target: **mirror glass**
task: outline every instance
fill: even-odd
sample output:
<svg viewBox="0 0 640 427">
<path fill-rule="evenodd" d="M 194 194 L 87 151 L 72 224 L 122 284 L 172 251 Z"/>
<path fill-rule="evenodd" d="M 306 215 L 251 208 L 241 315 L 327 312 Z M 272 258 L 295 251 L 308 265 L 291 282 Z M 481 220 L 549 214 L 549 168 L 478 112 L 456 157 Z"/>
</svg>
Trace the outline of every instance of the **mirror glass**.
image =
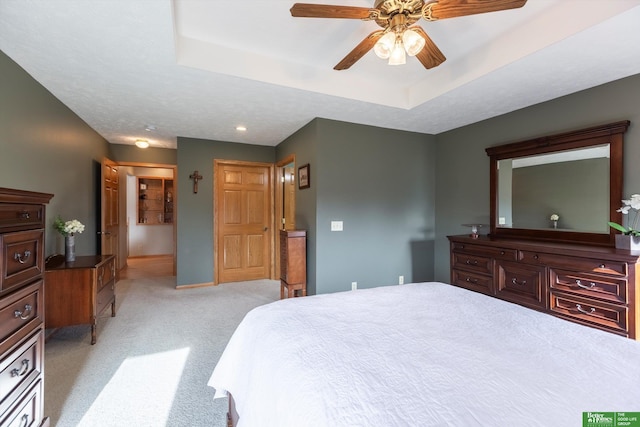
<svg viewBox="0 0 640 427">
<path fill-rule="evenodd" d="M 622 198 L 624 134 L 630 125 L 628 120 L 583 129 L 485 148 L 490 158 L 490 238 L 512 238 L 541 240 L 558 243 L 573 243 L 608 246 L 614 246 L 616 234 L 614 229 L 608 226 L 609 221 L 621 223 L 623 215 L 618 211 Z"/>
<path fill-rule="evenodd" d="M 557 152 L 498 160 L 497 182 L 498 198 L 497 227 L 539 230 L 598 233 L 608 234 L 610 187 L 610 148 L 609 143 L 595 146 Z"/>
</svg>

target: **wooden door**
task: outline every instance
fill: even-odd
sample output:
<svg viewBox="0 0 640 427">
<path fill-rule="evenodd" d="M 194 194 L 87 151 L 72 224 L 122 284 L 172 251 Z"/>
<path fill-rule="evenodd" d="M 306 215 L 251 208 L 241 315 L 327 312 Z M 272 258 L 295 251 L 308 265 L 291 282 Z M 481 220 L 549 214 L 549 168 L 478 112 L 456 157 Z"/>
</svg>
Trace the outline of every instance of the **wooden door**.
<svg viewBox="0 0 640 427">
<path fill-rule="evenodd" d="M 272 253 L 272 165 L 257 163 L 216 161 L 214 165 L 215 173 L 214 197 L 215 238 L 214 263 L 216 283 L 235 282 L 270 278 Z"/>
<path fill-rule="evenodd" d="M 100 213 L 101 221 L 99 234 L 100 236 L 100 253 L 104 255 L 111 254 L 115 255 L 116 265 L 116 271 L 120 270 L 119 237 L 119 184 L 118 167 L 117 163 L 105 158 L 102 163 L 101 184 L 101 202 Z"/>
</svg>

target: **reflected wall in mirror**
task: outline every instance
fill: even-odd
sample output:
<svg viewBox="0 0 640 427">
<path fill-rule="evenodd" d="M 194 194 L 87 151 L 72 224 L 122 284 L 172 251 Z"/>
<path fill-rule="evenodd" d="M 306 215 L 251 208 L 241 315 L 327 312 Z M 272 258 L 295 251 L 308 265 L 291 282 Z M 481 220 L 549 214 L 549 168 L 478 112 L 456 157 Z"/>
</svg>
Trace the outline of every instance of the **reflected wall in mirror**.
<svg viewBox="0 0 640 427">
<path fill-rule="evenodd" d="M 607 225 L 608 221 L 620 222 L 621 214 L 616 211 L 622 198 L 622 165 L 623 135 L 629 125 L 628 120 L 601 126 L 494 147 L 485 149 L 491 160 L 490 182 L 491 186 L 491 235 L 497 237 L 527 238 L 563 242 L 576 242 L 597 245 L 614 246 L 615 232 Z"/>
<path fill-rule="evenodd" d="M 498 160 L 498 227 L 550 230 L 582 231 L 609 234 L 609 207 L 609 144 L 540 155 Z"/>
</svg>

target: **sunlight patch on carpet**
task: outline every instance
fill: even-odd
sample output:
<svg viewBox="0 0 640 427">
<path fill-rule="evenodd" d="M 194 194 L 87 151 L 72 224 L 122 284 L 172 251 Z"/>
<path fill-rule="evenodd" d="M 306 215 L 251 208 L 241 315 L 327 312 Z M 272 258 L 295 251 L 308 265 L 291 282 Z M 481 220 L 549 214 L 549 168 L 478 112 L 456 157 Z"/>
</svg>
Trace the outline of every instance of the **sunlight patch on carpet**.
<svg viewBox="0 0 640 427">
<path fill-rule="evenodd" d="M 103 389 L 81 420 L 79 426 L 97 426 L 96 421 L 108 419 L 113 421 L 114 425 L 165 425 L 169 417 L 172 406 L 190 351 L 189 347 L 165 352 L 127 358 L 120 366 L 109 382 Z"/>
</svg>

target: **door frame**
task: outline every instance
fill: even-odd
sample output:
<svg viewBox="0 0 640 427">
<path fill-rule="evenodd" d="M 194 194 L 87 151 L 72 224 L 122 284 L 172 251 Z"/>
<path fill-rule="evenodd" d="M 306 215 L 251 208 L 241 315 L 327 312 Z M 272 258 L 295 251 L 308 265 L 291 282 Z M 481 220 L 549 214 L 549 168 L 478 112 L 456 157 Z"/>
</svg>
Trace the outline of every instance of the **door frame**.
<svg viewBox="0 0 640 427">
<path fill-rule="evenodd" d="M 219 250 L 218 239 L 219 234 L 218 207 L 216 202 L 217 198 L 217 183 L 216 178 L 220 165 L 246 166 L 265 167 L 269 169 L 268 177 L 270 181 L 268 198 L 269 196 L 268 223 L 270 224 L 267 238 L 269 242 L 269 248 L 270 252 L 269 261 L 269 272 L 266 277 L 275 281 L 276 270 L 275 265 L 276 255 L 274 242 L 276 233 L 274 231 L 276 226 L 275 213 L 275 167 L 274 163 L 255 162 L 247 161 L 218 159 L 214 159 L 213 164 L 213 256 L 213 266 L 214 270 L 213 279 L 213 283 L 216 287 L 220 283 L 219 278 L 220 273 L 219 270 L 218 254 Z"/>
<path fill-rule="evenodd" d="M 174 198 L 173 215 L 173 221 L 172 226 L 173 230 L 173 252 L 172 256 L 173 260 L 172 272 L 175 277 L 177 274 L 177 234 L 178 210 L 178 200 L 179 194 L 177 182 L 177 165 L 156 163 L 136 162 L 116 162 L 118 166 L 127 167 L 143 167 L 148 168 L 171 169 L 173 170 L 174 189 L 173 200 Z M 126 201 L 127 196 L 126 191 L 122 192 L 120 201 L 121 203 L 124 197 L 124 204 L 120 205 L 127 208 Z M 124 227 L 128 227 L 125 220 Z M 125 268 L 126 266 L 126 257 L 125 259 Z M 127 236 L 126 231 L 124 236 Z M 128 246 L 128 240 L 127 242 L 127 248 Z"/>
<path fill-rule="evenodd" d="M 294 171 L 295 169 L 295 154 L 290 154 L 290 155 L 275 163 L 275 175 L 276 175 L 274 188 L 275 187 L 279 188 L 275 193 L 275 223 L 277 227 L 278 233 L 274 233 L 274 239 L 273 244 L 275 248 L 275 253 L 280 254 L 280 245 L 279 232 L 282 228 L 281 218 L 284 216 L 283 206 L 284 202 L 283 187 L 281 179 L 285 165 L 292 163 L 294 164 Z M 276 273 L 280 271 L 280 257 L 276 255 L 274 262 L 275 267 L 274 270 Z M 279 276 L 273 278 L 278 281 Z M 295 208 L 295 196 L 293 202 Z M 297 182 L 297 177 L 293 179 Z M 295 229 L 295 221 L 293 225 Z"/>
</svg>

